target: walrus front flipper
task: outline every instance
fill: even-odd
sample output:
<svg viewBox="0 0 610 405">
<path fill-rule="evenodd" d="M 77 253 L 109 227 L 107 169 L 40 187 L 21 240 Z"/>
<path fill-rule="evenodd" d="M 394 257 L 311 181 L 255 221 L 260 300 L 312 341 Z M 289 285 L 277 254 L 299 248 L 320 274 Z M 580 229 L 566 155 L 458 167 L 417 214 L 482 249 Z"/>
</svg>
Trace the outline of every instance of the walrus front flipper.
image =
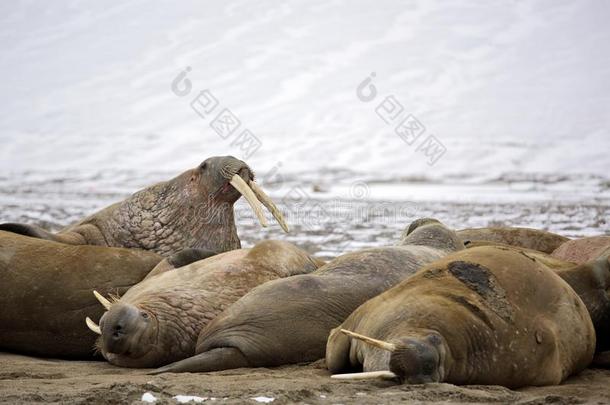
<svg viewBox="0 0 610 405">
<path fill-rule="evenodd" d="M 190 248 L 182 250 L 159 262 L 147 275 L 144 279 L 147 279 L 170 270 L 176 269 L 207 258 L 217 255 L 218 253 L 206 249 Z"/>
<path fill-rule="evenodd" d="M 593 360 L 592 365 L 595 366 L 603 368 L 610 368 L 610 351 L 603 351 L 605 352 L 600 352 L 596 353 Z"/>
<path fill-rule="evenodd" d="M 243 354 L 239 349 L 231 347 L 217 348 L 171 364 L 161 367 L 146 374 L 154 375 L 169 372 L 177 373 L 182 372 L 205 372 L 218 371 L 246 367 L 250 367 L 249 363 Z"/>
<path fill-rule="evenodd" d="M 34 225 L 15 223 L 5 223 L 0 225 L 0 230 L 15 233 L 21 235 L 68 244 L 79 245 L 88 244 L 84 236 L 75 232 L 67 232 L 56 234 L 54 234 L 38 226 Z"/>
</svg>

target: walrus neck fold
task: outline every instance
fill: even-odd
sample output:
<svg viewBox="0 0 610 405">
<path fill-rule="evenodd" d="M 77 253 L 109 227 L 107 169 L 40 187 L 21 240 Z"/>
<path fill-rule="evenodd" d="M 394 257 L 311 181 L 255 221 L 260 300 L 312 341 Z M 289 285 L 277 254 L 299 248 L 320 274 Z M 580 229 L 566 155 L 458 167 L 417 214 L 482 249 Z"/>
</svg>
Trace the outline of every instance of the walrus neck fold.
<svg viewBox="0 0 610 405">
<path fill-rule="evenodd" d="M 104 224 L 104 234 L 112 235 L 121 240 L 121 245 L 155 251 L 165 257 L 178 252 L 186 246 L 220 252 L 241 248 L 234 221 L 233 204 L 226 202 L 215 201 L 211 196 L 202 196 L 190 191 L 184 184 L 185 180 L 179 177 L 170 181 L 159 183 L 152 187 L 142 190 L 120 204 L 114 211 L 112 218 Z M 108 244 L 115 244 L 115 241 L 109 240 Z"/>
</svg>

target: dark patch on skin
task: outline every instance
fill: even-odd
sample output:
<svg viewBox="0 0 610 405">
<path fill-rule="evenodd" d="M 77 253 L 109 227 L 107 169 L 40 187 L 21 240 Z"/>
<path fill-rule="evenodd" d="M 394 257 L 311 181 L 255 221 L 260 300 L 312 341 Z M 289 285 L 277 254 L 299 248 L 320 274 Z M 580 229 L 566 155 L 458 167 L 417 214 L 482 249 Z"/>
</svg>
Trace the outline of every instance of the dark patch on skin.
<svg viewBox="0 0 610 405">
<path fill-rule="evenodd" d="M 487 316 L 479 307 L 474 304 L 470 302 L 464 297 L 451 294 L 447 297 L 454 302 L 468 309 L 472 313 L 484 322 L 490 329 L 495 330 L 495 328 L 490 320 Z"/>
<path fill-rule="evenodd" d="M 491 271 L 485 267 L 478 264 L 462 261 L 453 261 L 447 266 L 450 273 L 469 288 L 481 296 L 490 309 L 500 317 L 508 322 L 512 321 L 514 314 L 511 306 L 506 297 L 506 293 L 502 287 L 497 283 L 495 277 Z"/>
</svg>

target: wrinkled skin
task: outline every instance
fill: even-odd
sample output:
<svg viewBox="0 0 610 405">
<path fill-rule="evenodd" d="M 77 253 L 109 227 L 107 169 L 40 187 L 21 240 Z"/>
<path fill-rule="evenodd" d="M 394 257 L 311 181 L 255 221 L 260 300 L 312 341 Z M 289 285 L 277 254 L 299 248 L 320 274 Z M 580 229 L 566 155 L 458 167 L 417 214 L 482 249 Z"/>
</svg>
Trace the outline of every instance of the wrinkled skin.
<svg viewBox="0 0 610 405">
<path fill-rule="evenodd" d="M 512 227 L 491 227 L 487 228 L 474 228 L 457 231 L 458 236 L 463 240 L 466 245 L 472 242 L 476 242 L 485 241 L 498 243 L 535 250 L 550 254 L 562 244 L 568 241 L 568 238 L 546 231 L 528 228 Z"/>
<path fill-rule="evenodd" d="M 291 277 L 266 283 L 256 288 L 233 304 L 202 330 L 197 343 L 197 356 L 159 369 L 154 372 L 212 371 L 240 367 L 276 366 L 316 360 L 324 356 L 327 337 L 330 330 L 338 325 L 357 307 L 368 299 L 386 290 L 417 271 L 423 265 L 462 248 L 462 243 L 454 233 L 436 220 L 424 219 L 415 222 L 401 239 L 400 245 L 391 247 L 368 249 L 343 255 L 333 260 L 311 274 Z"/>
<path fill-rule="evenodd" d="M 415 275 L 359 307 L 329 336 L 326 355 L 327 366 L 333 372 L 362 369 L 366 372 L 390 370 L 404 383 L 445 382 L 455 384 L 488 384 L 516 388 L 529 385 L 555 385 L 588 366 L 592 360 L 595 348 L 595 332 L 586 307 L 571 287 L 549 268 L 515 249 L 490 246 L 483 246 L 455 253 L 426 266 Z M 346 335 L 339 330 L 344 329 L 388 343 L 395 347 L 384 349 Z"/>
<path fill-rule="evenodd" d="M 0 229 L 25 235 L 69 244 L 135 248 L 153 251 L 166 257 L 188 248 L 206 249 L 218 253 L 240 248 L 240 243 L 234 223 L 233 205 L 241 194 L 228 183 L 232 176 L 237 173 L 246 181 L 252 180 L 254 175 L 247 164 L 230 156 L 209 158 L 196 168 L 187 171 L 170 180 L 153 185 L 137 192 L 128 198 L 103 209 L 92 215 L 54 234 L 36 226 L 10 223 L 0 225 Z"/>
<path fill-rule="evenodd" d="M 89 332 L 83 320 L 88 316 L 96 319 L 104 313 L 91 292 L 94 285 L 103 294 L 121 294 L 144 278 L 163 258 L 158 254 L 141 250 L 82 245 L 74 246 L 0 231 L 0 349 L 47 357 L 92 358 L 95 336 Z"/>
<path fill-rule="evenodd" d="M 194 355 L 198 333 L 223 310 L 256 286 L 271 280 L 311 272 L 322 263 L 290 243 L 277 241 L 264 241 L 249 249 L 241 249 L 228 252 L 173 270 L 166 271 L 150 277 L 132 288 L 104 314 L 100 321 L 101 335 L 98 345 L 103 356 L 112 364 L 127 367 L 156 367 Z"/>
<path fill-rule="evenodd" d="M 585 263 L 600 257 L 610 255 L 610 236 L 596 236 L 594 237 L 589 237 L 567 241 L 554 250 L 551 254 L 555 258 L 576 263 Z"/>
</svg>

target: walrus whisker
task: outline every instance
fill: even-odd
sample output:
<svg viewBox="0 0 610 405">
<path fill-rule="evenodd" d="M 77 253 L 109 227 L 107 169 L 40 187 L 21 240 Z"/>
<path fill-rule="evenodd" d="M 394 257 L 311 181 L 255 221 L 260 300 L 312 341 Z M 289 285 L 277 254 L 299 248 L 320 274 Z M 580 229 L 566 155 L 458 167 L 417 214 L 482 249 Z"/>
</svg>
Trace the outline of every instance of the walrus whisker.
<svg viewBox="0 0 610 405">
<path fill-rule="evenodd" d="M 353 338 L 360 340 L 373 346 L 378 347 L 382 349 L 387 350 L 392 352 L 396 350 L 396 345 L 391 343 L 379 340 L 362 335 L 345 329 L 341 329 L 340 331 L 345 334 Z"/>
<path fill-rule="evenodd" d="M 98 292 L 95 290 L 93 290 L 93 293 L 97 300 L 108 310 L 109 310 L 112 305 L 112 304 L 109 300 L 104 297 Z"/>
<path fill-rule="evenodd" d="M 331 375 L 331 379 L 355 380 L 364 379 L 379 379 L 377 378 L 386 379 L 395 379 L 399 376 L 390 371 L 373 371 L 371 372 L 352 373 L 342 374 L 337 374 Z"/>
<path fill-rule="evenodd" d="M 98 325 L 88 317 L 87 316 L 85 320 L 88 328 L 95 333 L 99 335 L 103 334 L 102 333 L 100 328 L 99 325 Z"/>
<path fill-rule="evenodd" d="M 239 175 L 235 174 L 231 179 L 230 184 L 244 196 L 256 215 L 259 221 L 264 228 L 268 226 L 266 219 L 264 215 L 261 206 L 261 202 L 257 198 L 253 191 L 243 179 Z"/>
<path fill-rule="evenodd" d="M 259 201 L 266 207 L 277 221 L 285 232 L 287 233 L 289 232 L 289 228 L 281 212 L 275 204 L 271 199 L 262 189 L 255 181 L 251 180 L 249 183 L 250 187 L 256 196 Z"/>
</svg>

